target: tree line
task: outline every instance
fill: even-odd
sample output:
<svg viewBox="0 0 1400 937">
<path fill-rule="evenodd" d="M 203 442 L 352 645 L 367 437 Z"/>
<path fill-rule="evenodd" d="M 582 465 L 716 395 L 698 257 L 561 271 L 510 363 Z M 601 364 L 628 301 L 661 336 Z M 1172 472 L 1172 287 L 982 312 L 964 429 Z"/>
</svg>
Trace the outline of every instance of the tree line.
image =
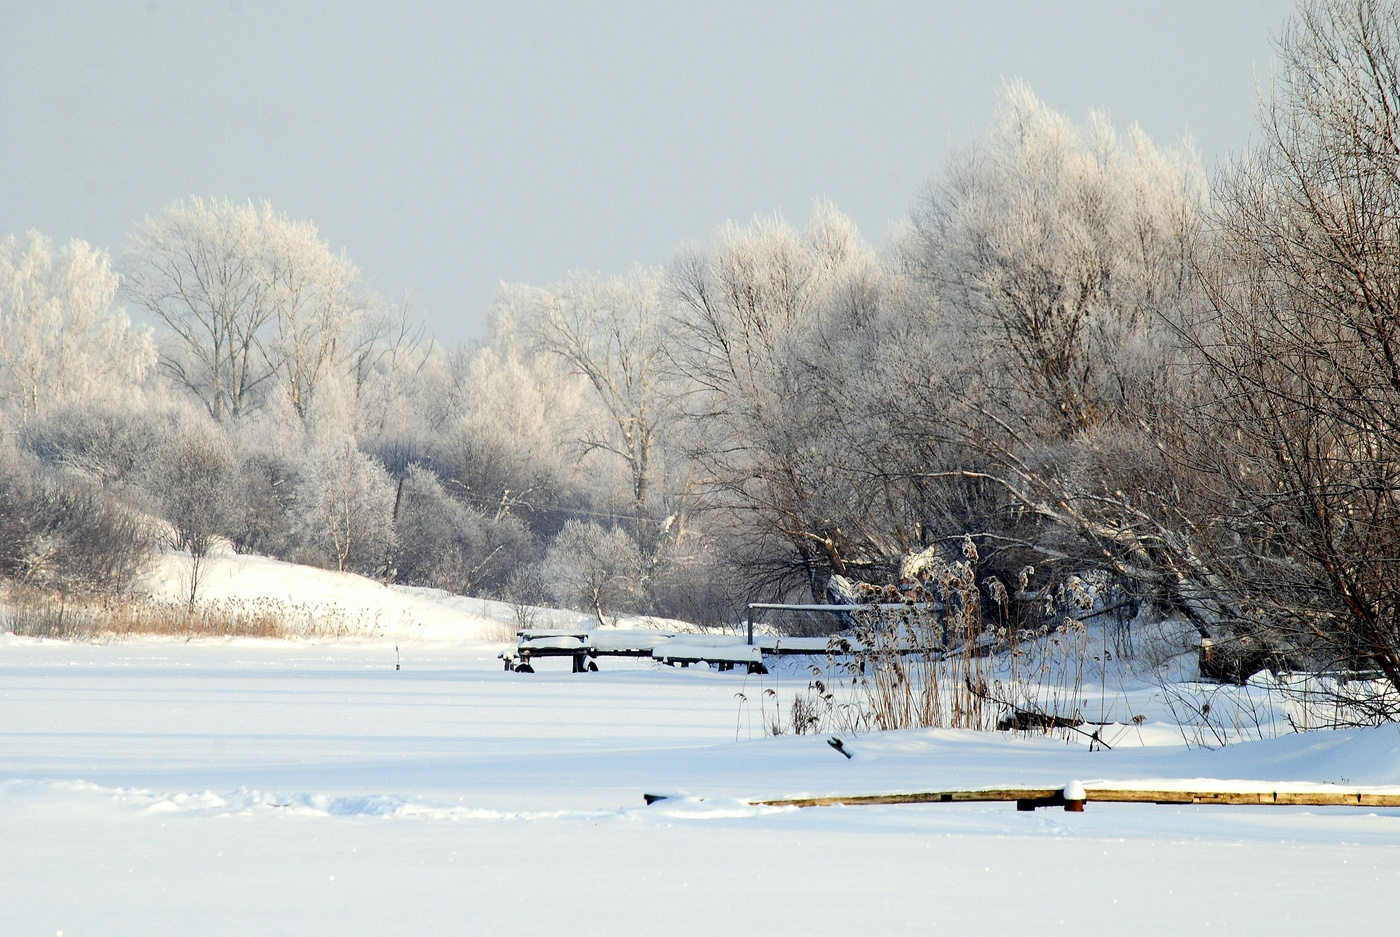
<svg viewBox="0 0 1400 937">
<path fill-rule="evenodd" d="M 263 205 L 188 199 L 139 224 L 117 264 L 82 242 L 56 247 L 37 233 L 0 243 L 0 527 L 0 570 L 8 579 L 62 589 L 121 585 L 139 563 L 113 546 L 147 550 L 162 538 L 200 559 L 213 543 L 458 592 L 567 604 L 606 619 L 623 610 L 732 622 L 746 600 L 823 597 L 831 575 L 891 583 L 908 555 L 975 542 L 979 590 L 1003 627 L 1039 628 L 1063 614 L 1052 599 L 1071 575 L 1105 575 L 1128 616 L 1181 617 L 1212 640 L 1241 642 L 1308 666 L 1374 668 L 1400 688 L 1400 20 L 1386 0 L 1321 0 L 1301 7 L 1276 41 L 1276 69 L 1253 147 L 1209 175 L 1189 145 L 1163 146 L 1096 113 L 1077 125 L 1016 82 L 1005 87 L 993 128 L 917 195 L 907 221 L 875 247 L 832 204 L 818 203 L 802 228 L 775 218 L 728 226 L 680 250 L 668 265 L 607 278 L 579 272 L 550 287 L 503 286 L 491 312 L 490 339 L 473 348 L 441 346 L 400 309 L 358 288 L 355 267 L 313 228 Z M 157 326 L 134 326 L 119 301 Z"/>
</svg>

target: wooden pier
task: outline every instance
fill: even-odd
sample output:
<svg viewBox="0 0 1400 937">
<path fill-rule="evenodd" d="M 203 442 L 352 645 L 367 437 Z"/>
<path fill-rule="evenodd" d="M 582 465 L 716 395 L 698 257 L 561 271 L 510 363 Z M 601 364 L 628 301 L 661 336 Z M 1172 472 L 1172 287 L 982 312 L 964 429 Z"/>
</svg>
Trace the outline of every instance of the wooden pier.
<svg viewBox="0 0 1400 937">
<path fill-rule="evenodd" d="M 754 806 L 787 806 L 800 807 L 1012 802 L 1022 811 L 1059 806 L 1071 811 L 1082 810 L 1085 803 L 1145 803 L 1165 805 L 1292 806 L 1400 807 L 1400 786 L 1377 789 L 1277 784 L 1261 784 L 1258 788 L 1244 789 L 1237 783 L 1222 785 L 1221 789 L 1164 789 L 1111 787 L 1072 784 L 1059 788 L 989 788 L 861 795 L 841 795 L 753 800 L 748 802 Z M 667 799 L 669 795 L 644 794 L 647 804 Z"/>
</svg>

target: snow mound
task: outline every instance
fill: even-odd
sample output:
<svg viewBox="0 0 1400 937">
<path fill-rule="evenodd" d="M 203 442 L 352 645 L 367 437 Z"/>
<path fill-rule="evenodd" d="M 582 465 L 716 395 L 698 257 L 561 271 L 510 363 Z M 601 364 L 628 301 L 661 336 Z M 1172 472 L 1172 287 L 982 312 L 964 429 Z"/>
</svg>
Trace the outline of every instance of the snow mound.
<svg viewBox="0 0 1400 937">
<path fill-rule="evenodd" d="M 343 637 L 356 640 L 448 646 L 468 644 L 514 645 L 521 620 L 514 605 L 500 601 L 455 595 L 442 590 L 381 583 L 358 574 L 313 568 L 258 555 L 236 554 L 226 550 L 205 558 L 196 595 L 201 602 L 278 602 L 292 609 L 333 616 L 344 624 Z M 190 559 L 185 553 L 163 552 L 140 586 L 157 600 L 184 601 L 189 595 Z M 525 607 L 531 629 L 597 630 L 597 622 L 589 615 L 567 610 Z M 688 623 L 638 616 L 624 617 L 617 627 L 651 630 L 662 626 L 674 631 L 694 630 Z"/>
</svg>

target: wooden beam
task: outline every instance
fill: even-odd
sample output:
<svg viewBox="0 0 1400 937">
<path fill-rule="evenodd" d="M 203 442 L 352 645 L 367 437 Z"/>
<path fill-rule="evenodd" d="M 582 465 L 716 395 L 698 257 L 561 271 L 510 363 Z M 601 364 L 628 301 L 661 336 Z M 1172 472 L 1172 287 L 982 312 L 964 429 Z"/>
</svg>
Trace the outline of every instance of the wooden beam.
<svg viewBox="0 0 1400 937">
<path fill-rule="evenodd" d="M 1087 802 L 1225 805 L 1400 807 L 1400 793 L 1355 790 L 1302 790 L 1208 791 L 1101 788 L 1085 787 L 1085 798 Z M 1016 802 L 1021 809 L 1065 805 L 1063 789 L 1049 788 L 997 788 L 990 789 L 789 798 L 751 801 L 752 805 L 805 807 L 988 802 Z M 647 795 L 649 803 L 657 795 Z"/>
<path fill-rule="evenodd" d="M 875 795 L 853 795 L 752 801 L 753 805 L 810 807 L 847 805 L 851 806 L 969 802 L 1000 802 L 1016 800 L 1035 800 L 1051 798 L 1060 794 L 1060 789 L 1038 788 L 1034 789 L 1004 789 L 903 793 Z"/>
</svg>

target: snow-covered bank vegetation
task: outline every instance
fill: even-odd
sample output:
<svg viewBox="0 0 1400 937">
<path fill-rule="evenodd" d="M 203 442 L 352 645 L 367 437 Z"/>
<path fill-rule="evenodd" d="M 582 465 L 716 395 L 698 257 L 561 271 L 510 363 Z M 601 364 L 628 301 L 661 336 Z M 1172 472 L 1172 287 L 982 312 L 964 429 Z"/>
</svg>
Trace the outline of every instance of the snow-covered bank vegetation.
<svg viewBox="0 0 1400 937">
<path fill-rule="evenodd" d="M 930 550 L 966 566 L 959 608 L 977 608 L 965 648 L 990 636 L 1007 653 L 1097 614 L 1146 625 L 1180 620 L 1211 647 L 1220 676 L 1244 680 L 1254 668 L 1364 675 L 1348 719 L 1392 720 L 1400 681 L 1400 511 L 1396 499 L 1400 436 L 1400 192 L 1395 114 L 1400 111 L 1400 28 L 1394 3 L 1328 0 L 1304 8 L 1284 33 L 1256 148 L 1209 177 L 1188 146 L 1164 147 L 1097 114 L 1076 125 L 1017 83 L 1006 87 L 994 128 L 913 201 L 909 220 L 876 249 L 833 206 L 821 202 L 801 229 L 776 218 L 727 226 L 660 269 L 501 288 L 486 346 L 444 349 L 416 326 L 412 311 L 359 290 L 354 266 L 313 228 L 270 207 L 190 198 L 141 221 L 116 260 L 84 243 L 57 247 L 36 233 L 0 243 L 0 574 L 16 588 L 75 596 L 128 591 L 162 544 L 190 557 L 184 603 L 199 604 L 205 566 L 216 545 L 458 594 L 575 608 L 606 624 L 630 612 L 733 625 L 747 600 L 822 599 L 832 576 L 894 585 L 906 559 Z M 1103 600 L 1076 607 L 1071 583 L 1088 581 Z"/>
</svg>

